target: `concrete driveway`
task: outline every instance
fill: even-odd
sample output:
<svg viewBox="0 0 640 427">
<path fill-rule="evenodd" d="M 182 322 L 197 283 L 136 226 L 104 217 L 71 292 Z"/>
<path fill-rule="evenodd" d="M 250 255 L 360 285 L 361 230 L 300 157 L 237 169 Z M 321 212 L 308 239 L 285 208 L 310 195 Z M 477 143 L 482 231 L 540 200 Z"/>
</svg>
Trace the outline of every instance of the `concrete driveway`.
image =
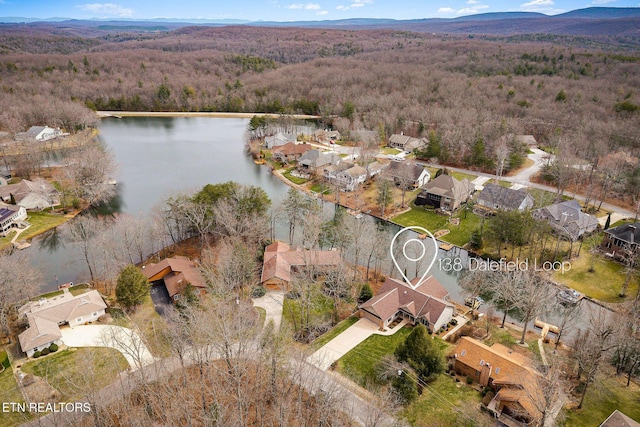
<svg viewBox="0 0 640 427">
<path fill-rule="evenodd" d="M 81 325 L 73 328 L 67 327 L 61 329 L 63 343 L 70 347 L 108 347 L 113 348 L 121 352 L 131 367 L 131 370 L 134 371 L 155 361 L 155 360 L 136 331 L 124 327 L 109 325 Z"/>
<path fill-rule="evenodd" d="M 275 329 L 277 332 L 281 326 L 283 308 L 284 296 L 284 291 L 269 290 L 263 297 L 252 299 L 254 306 L 262 308 L 266 311 L 265 326 L 269 321 L 273 321 Z"/>
<path fill-rule="evenodd" d="M 541 150 L 537 148 L 532 148 L 531 151 L 533 152 L 526 156 L 534 162 L 531 166 L 522 170 L 515 175 L 511 177 L 510 182 L 516 182 L 522 184 L 527 184 L 530 180 L 530 178 L 539 172 L 542 166 L 554 160 L 554 156 Z"/>
<path fill-rule="evenodd" d="M 365 318 L 362 318 L 307 358 L 307 362 L 323 370 L 328 370 L 332 364 L 373 334 L 386 335 L 392 335 L 403 327 L 407 322 L 406 318 L 392 329 L 381 332 L 376 324 Z"/>
</svg>

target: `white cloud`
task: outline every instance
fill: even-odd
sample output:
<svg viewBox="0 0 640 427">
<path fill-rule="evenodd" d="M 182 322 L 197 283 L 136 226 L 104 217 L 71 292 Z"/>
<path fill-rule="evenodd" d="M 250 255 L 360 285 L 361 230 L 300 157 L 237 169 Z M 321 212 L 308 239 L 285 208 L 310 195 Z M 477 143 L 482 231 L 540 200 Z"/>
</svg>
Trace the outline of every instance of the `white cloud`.
<svg viewBox="0 0 640 427">
<path fill-rule="evenodd" d="M 608 4 L 617 1 L 615 0 L 593 0 L 591 4 L 596 5 Z"/>
<path fill-rule="evenodd" d="M 537 12 L 546 11 L 553 11 L 555 4 L 553 0 L 532 0 L 532 1 L 525 3 L 520 6 L 522 10 L 527 11 L 533 11 Z"/>
<path fill-rule="evenodd" d="M 349 5 L 339 5 L 335 8 L 338 10 L 341 10 L 345 11 L 354 8 L 358 8 L 363 7 L 367 4 L 369 4 L 373 3 L 373 0 L 353 0 L 351 4 Z"/>
<path fill-rule="evenodd" d="M 476 9 L 474 8 L 462 8 L 464 9 L 460 9 L 455 13 L 458 15 L 467 15 L 476 14 L 480 12 Z"/>
<path fill-rule="evenodd" d="M 477 0 L 468 0 L 466 3 L 466 4 L 471 5 L 477 4 L 480 2 Z"/>
<path fill-rule="evenodd" d="M 75 7 L 84 11 L 89 12 L 98 16 L 132 17 L 134 13 L 133 9 L 125 8 L 120 5 L 112 3 L 90 3 L 78 5 Z"/>
<path fill-rule="evenodd" d="M 316 15 L 323 16 L 323 15 L 327 15 L 328 13 L 328 11 L 324 10 L 322 11 L 320 11 L 316 13 Z"/>
<path fill-rule="evenodd" d="M 455 12 L 455 9 L 448 7 L 443 7 L 445 8 L 440 8 L 438 9 L 438 13 L 450 14 Z"/>
<path fill-rule="evenodd" d="M 287 8 L 294 9 L 315 10 L 320 10 L 321 8 L 322 7 L 318 4 L 309 3 L 305 4 L 292 4 Z"/>
</svg>

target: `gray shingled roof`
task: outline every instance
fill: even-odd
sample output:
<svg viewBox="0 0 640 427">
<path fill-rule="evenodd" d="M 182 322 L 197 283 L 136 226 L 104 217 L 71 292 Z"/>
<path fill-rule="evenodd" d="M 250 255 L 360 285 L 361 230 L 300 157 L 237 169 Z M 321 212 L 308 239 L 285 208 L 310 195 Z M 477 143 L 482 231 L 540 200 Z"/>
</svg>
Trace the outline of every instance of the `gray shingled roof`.
<svg viewBox="0 0 640 427">
<path fill-rule="evenodd" d="M 497 209 L 510 210 L 517 210 L 528 195 L 527 191 L 523 189 L 514 190 L 510 188 L 503 187 L 498 185 L 489 183 L 484 188 L 478 197 L 479 203 L 490 208 L 493 208 L 497 206 Z"/>
</svg>

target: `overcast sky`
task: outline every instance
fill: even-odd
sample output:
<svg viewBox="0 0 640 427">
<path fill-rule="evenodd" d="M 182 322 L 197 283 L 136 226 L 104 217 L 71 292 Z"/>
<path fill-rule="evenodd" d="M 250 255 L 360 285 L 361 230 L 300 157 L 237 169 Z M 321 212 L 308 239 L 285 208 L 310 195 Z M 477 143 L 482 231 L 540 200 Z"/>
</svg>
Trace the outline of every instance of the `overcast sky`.
<svg viewBox="0 0 640 427">
<path fill-rule="evenodd" d="M 80 19 L 87 18 L 126 18 L 137 19 L 160 18 L 177 18 L 236 19 L 256 21 L 291 21 L 357 18 L 376 18 L 413 19 L 439 17 L 446 18 L 482 13 L 512 11 L 531 11 L 549 14 L 556 14 L 582 8 L 597 6 L 620 7 L 640 7 L 640 0 L 523 0 L 519 1 L 507 0 L 313 0 L 306 2 L 279 0 L 117 0 L 106 2 L 90 2 L 79 0 L 0 0 L 0 17 L 20 17 L 39 18 L 64 17 Z"/>
</svg>

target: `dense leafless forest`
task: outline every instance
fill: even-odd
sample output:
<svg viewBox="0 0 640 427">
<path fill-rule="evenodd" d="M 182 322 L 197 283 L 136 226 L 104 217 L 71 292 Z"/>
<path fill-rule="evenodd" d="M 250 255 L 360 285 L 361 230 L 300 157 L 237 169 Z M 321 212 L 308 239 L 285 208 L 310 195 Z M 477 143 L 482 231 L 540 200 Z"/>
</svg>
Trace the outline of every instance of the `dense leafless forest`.
<svg viewBox="0 0 640 427">
<path fill-rule="evenodd" d="M 35 124 L 59 125 L 72 131 L 96 123 L 90 110 L 275 112 L 316 114 L 343 132 L 357 136 L 357 129 L 375 129 L 381 140 L 396 132 L 427 136 L 434 131 L 441 139 L 448 163 L 463 163 L 480 148 L 486 158 L 495 158 L 501 136 L 513 133 L 533 134 L 540 143 L 562 152 L 564 158 L 591 160 L 607 152 L 623 150 L 633 155 L 640 144 L 637 134 L 640 76 L 640 52 L 610 45 L 607 50 L 578 47 L 577 42 L 588 45 L 588 39 L 563 36 L 478 38 L 402 31 L 247 27 L 186 27 L 168 32 L 97 32 L 102 35 L 92 38 L 59 28 L 36 27 L 0 29 L 0 77 L 2 85 L 0 131 L 19 132 Z"/>
</svg>

